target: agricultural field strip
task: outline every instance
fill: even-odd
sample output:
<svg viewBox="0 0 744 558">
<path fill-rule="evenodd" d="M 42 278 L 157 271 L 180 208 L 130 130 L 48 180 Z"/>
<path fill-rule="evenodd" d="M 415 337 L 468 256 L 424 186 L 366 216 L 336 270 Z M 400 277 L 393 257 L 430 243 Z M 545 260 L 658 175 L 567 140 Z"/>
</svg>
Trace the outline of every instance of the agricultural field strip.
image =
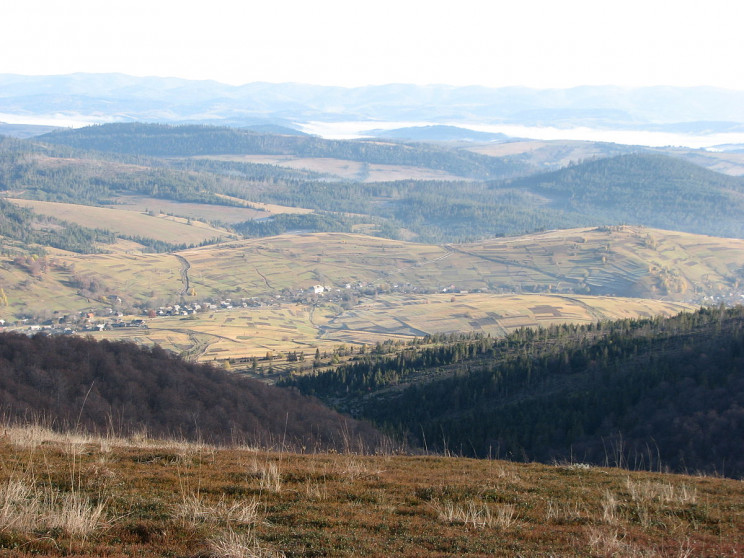
<svg viewBox="0 0 744 558">
<path fill-rule="evenodd" d="M 165 242 L 176 243 L 196 244 L 219 237 L 234 236 L 233 234 L 201 223 L 188 224 L 185 219 L 178 220 L 167 216 L 156 217 L 141 212 L 120 208 L 111 208 L 21 199 L 8 199 L 13 203 L 31 209 L 37 213 L 54 217 L 90 228 L 103 228 L 113 232 L 130 236 L 142 236 Z"/>
<path fill-rule="evenodd" d="M 297 157 L 288 155 L 208 155 L 195 158 L 274 165 L 295 170 L 305 170 L 328 175 L 332 175 L 340 179 L 367 182 L 383 182 L 401 180 L 458 180 L 462 178 L 446 172 L 420 167 L 372 163 L 365 163 L 346 159 Z"/>
</svg>

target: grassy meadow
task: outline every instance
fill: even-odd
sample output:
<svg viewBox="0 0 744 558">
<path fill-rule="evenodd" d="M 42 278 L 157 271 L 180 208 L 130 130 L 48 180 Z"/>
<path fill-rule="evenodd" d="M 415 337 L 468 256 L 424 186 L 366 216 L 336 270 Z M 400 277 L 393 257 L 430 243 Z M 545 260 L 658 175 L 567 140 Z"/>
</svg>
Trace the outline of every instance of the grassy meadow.
<svg viewBox="0 0 744 558">
<path fill-rule="evenodd" d="M 163 214 L 168 214 L 200 220 L 207 222 L 237 223 L 253 219 L 267 218 L 273 215 L 287 213 L 309 213 L 313 210 L 256 202 L 252 202 L 225 195 L 217 195 L 226 201 L 237 205 L 220 205 L 159 199 L 139 195 L 120 195 L 115 198 L 116 205 L 109 206 L 114 209 L 123 209 L 144 212 L 155 210 Z"/>
<path fill-rule="evenodd" d="M 0 442 L 0 547 L 4 556 L 199 556 L 206 557 L 355 556 L 559 556 L 708 557 L 735 556 L 744 552 L 744 486 L 737 480 L 621 470 L 574 463 L 546 465 L 438 456 L 417 456 L 385 452 L 375 455 L 344 453 L 292 453 L 241 446 L 217 447 L 196 443 L 149 439 L 145 433 L 128 439 L 56 433 L 37 426 L 6 426 Z"/>
<path fill-rule="evenodd" d="M 333 337 L 343 342 L 360 343 L 377 335 L 383 340 L 387 336 L 410 338 L 429 334 L 473 331 L 498 337 L 524 327 L 534 328 L 565 324 L 586 324 L 617 319 L 675 315 L 682 311 L 695 309 L 689 305 L 643 299 L 565 295 L 432 294 L 420 295 L 383 296 L 367 301 L 335 317 L 324 327 L 325 337 Z"/>
<path fill-rule="evenodd" d="M 740 290 L 744 282 L 744 241 L 631 227 L 610 230 L 578 229 L 496 239 L 473 244 L 436 246 L 342 233 L 290 234 L 267 238 L 235 241 L 185 250 L 175 255 L 143 253 L 142 247 L 126 241 L 104 247 L 110 253 L 87 255 L 48 250 L 58 264 L 52 272 L 31 278 L 9 258 L 0 263 L 0 278 L 9 299 L 8 317 L 20 311 L 88 309 L 104 296 L 117 296 L 132 303 L 158 305 L 179 302 L 183 285 L 181 273 L 184 261 L 188 264 L 189 292 L 195 300 L 282 296 L 287 289 L 294 292 L 319 284 L 343 291 L 348 284 L 358 291 L 456 292 L 589 294 L 661 299 L 699 304 L 704 298 Z M 100 289 L 92 296 L 80 296 L 70 278 L 83 276 L 95 280 Z M 197 227 L 141 215 L 145 219 L 170 227 L 176 225 L 200 231 Z M 173 241 L 180 238 L 173 232 L 163 235 Z"/>
</svg>

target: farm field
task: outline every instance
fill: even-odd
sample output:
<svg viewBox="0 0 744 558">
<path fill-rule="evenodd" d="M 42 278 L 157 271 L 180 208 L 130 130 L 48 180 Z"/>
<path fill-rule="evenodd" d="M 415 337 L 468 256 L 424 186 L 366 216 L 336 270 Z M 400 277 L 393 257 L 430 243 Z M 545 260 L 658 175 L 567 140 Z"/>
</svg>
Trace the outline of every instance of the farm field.
<svg viewBox="0 0 744 558">
<path fill-rule="evenodd" d="M 147 329 L 131 328 L 92 333 L 96 339 L 126 339 L 142 344 L 156 344 L 185 356 L 203 361 L 223 360 L 254 357 L 277 356 L 288 351 L 301 351 L 311 358 L 318 347 L 322 351 L 334 349 L 339 343 L 333 338 L 322 339 L 319 334 L 321 327 L 333 317 L 334 308 L 321 306 L 315 307 L 298 304 L 287 304 L 261 307 L 238 308 L 206 312 L 186 317 L 172 316 L 147 319 Z"/>
<path fill-rule="evenodd" d="M 77 224 L 84 227 L 104 229 L 127 236 L 140 236 L 174 244 L 182 244 L 191 245 L 218 238 L 235 238 L 234 234 L 198 221 L 191 221 L 182 217 L 175 217 L 160 213 L 153 215 L 135 209 L 94 207 L 85 205 L 18 199 L 10 199 L 13 203 L 30 209 L 39 214 L 50 216 Z M 154 200 L 150 199 L 150 207 L 159 211 L 162 204 L 153 204 Z"/>
<path fill-rule="evenodd" d="M 181 253 L 191 264 L 194 281 L 206 288 L 249 293 L 272 292 L 318 284 L 340 288 L 347 284 L 366 283 L 384 290 L 397 285 L 412 289 L 441 291 L 538 292 L 586 293 L 647 298 L 662 298 L 683 301 L 737 289 L 744 281 L 744 240 L 718 238 L 634 227 L 624 227 L 613 230 L 575 229 L 491 240 L 478 243 L 440 246 L 417 244 L 342 233 L 325 233 L 281 236 L 192 249 Z"/>
<path fill-rule="evenodd" d="M 8 426 L 0 444 L 0 455 L 5 465 L 0 473 L 0 488 L 7 503 L 0 547 L 7 556 L 316 556 L 598 556 L 692 556 L 704 558 L 740 555 L 744 550 L 744 488 L 739 480 L 633 471 L 574 463 L 550 465 L 440 456 L 269 451 L 247 446 L 219 447 L 181 441 L 88 436 L 78 433 L 59 434 L 33 425 L 23 428 Z M 67 502 L 75 502 L 76 517 Z"/>
<path fill-rule="evenodd" d="M 330 353 L 341 345 L 357 346 L 373 344 L 389 340 L 405 342 L 428 334 L 469 332 L 473 331 L 494 336 L 502 336 L 521 327 L 543 327 L 564 323 L 585 324 L 617 319 L 675 315 L 680 312 L 695 309 L 692 305 L 640 299 L 557 295 L 428 294 L 424 295 L 380 295 L 376 298 L 365 299 L 351 309 L 343 311 L 336 305 L 319 303 L 315 305 L 289 304 L 210 311 L 184 317 L 155 317 L 147 320 L 147 329 L 130 328 L 91 333 L 97 339 L 126 339 L 145 344 L 157 343 L 184 356 L 202 361 L 224 361 L 230 359 L 264 358 L 268 353 L 284 365 L 287 352 L 300 352 L 311 359 L 317 350 Z"/>
<path fill-rule="evenodd" d="M 350 343 L 359 343 L 371 337 L 419 337 L 429 334 L 473 331 L 498 337 L 523 327 L 536 328 L 567 323 L 584 324 L 617 319 L 675 315 L 683 311 L 696 309 L 690 305 L 652 300 L 570 295 L 547 295 L 434 294 L 422 295 L 382 296 L 373 301 L 365 302 L 333 318 L 323 329 L 324 337 Z"/>
</svg>

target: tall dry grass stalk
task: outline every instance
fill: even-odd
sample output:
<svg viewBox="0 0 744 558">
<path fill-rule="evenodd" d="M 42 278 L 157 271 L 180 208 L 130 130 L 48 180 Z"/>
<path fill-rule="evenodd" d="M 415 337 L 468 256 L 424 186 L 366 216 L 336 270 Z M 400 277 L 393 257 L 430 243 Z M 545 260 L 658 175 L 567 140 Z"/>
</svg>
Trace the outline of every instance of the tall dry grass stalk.
<svg viewBox="0 0 744 558">
<path fill-rule="evenodd" d="M 281 558 L 286 555 L 279 551 L 266 547 L 262 546 L 255 536 L 252 531 L 241 534 L 229 529 L 228 531 L 215 536 L 208 541 L 210 556 L 217 558 Z"/>
<path fill-rule="evenodd" d="M 602 507 L 602 521 L 613 526 L 619 522 L 619 517 L 617 512 L 618 504 L 617 496 L 608 490 L 605 490 L 601 503 Z"/>
<path fill-rule="evenodd" d="M 216 504 L 206 504 L 195 494 L 184 498 L 176 507 L 176 516 L 192 524 L 208 522 L 254 526 L 260 522 L 260 502 L 256 498 L 243 502 L 226 502 L 223 496 Z"/>
<path fill-rule="evenodd" d="M 516 520 L 516 506 L 509 504 L 502 504 L 497 507 L 495 515 L 486 502 L 477 502 L 473 500 L 469 500 L 463 504 L 457 504 L 451 501 L 440 502 L 436 500 L 431 503 L 440 520 L 449 523 L 458 523 L 478 529 L 488 527 L 509 528 Z"/>
<path fill-rule="evenodd" d="M 266 461 L 261 463 L 254 457 L 248 468 L 249 475 L 258 478 L 261 491 L 276 492 L 280 492 L 282 487 L 281 473 L 279 465 L 276 461 Z"/>
<path fill-rule="evenodd" d="M 632 481 L 629 476 L 626 480 L 626 486 L 631 499 L 636 502 L 649 503 L 655 501 L 664 504 L 670 503 L 693 504 L 697 502 L 697 489 L 684 484 L 677 486 L 670 483 L 643 481 Z"/>
<path fill-rule="evenodd" d="M 0 487 L 0 531 L 29 532 L 59 529 L 74 538 L 86 538 L 98 529 L 104 522 L 104 514 L 106 502 L 93 503 L 86 497 L 77 492 L 62 493 L 50 486 L 34 487 L 22 480 L 10 480 Z"/>
</svg>

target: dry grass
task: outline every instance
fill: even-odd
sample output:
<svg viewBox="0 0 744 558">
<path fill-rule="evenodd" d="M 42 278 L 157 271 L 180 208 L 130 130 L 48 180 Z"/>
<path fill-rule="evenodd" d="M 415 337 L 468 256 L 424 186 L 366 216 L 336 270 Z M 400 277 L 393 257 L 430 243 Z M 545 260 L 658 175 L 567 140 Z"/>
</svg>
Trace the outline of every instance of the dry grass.
<svg viewBox="0 0 744 558">
<path fill-rule="evenodd" d="M 233 238 L 235 235 L 200 222 L 188 222 L 187 219 L 170 217 L 166 215 L 151 216 L 141 211 L 133 211 L 129 208 L 107 208 L 55 202 L 15 199 L 10 201 L 30 209 L 39 214 L 53 216 L 85 227 L 96 228 L 105 228 L 110 231 L 129 236 L 143 236 L 167 242 L 180 244 L 184 243 L 192 245 L 218 237 Z M 152 200 L 154 205 L 158 204 L 157 200 Z"/>
<path fill-rule="evenodd" d="M 259 482 L 259 487 L 261 492 L 265 491 L 279 493 L 282 488 L 282 484 L 280 463 L 272 459 L 267 459 L 261 460 L 255 454 L 249 463 L 247 470 L 248 476 L 253 478 L 257 478 Z"/>
<path fill-rule="evenodd" d="M 62 493 L 50 485 L 35 487 L 22 480 L 11 479 L 0 487 L 0 530 L 7 532 L 19 531 L 28 532 L 59 530 L 72 538 L 86 538 L 97 530 L 104 522 L 105 501 L 96 503 L 77 491 Z"/>
<path fill-rule="evenodd" d="M 732 556 L 744 552 L 744 487 L 740 481 L 621 471 L 613 469 L 519 464 L 500 461 L 436 457 L 269 453 L 255 448 L 219 448 L 149 439 L 146 435 L 133 440 L 57 435 L 36 427 L 24 437 L 18 433 L 0 439 L 0 555 L 275 556 L 329 555 L 334 556 L 603 556 L 704 557 Z"/>
<path fill-rule="evenodd" d="M 460 523 L 467 527 L 478 529 L 489 527 L 508 528 L 512 526 L 516 520 L 516 506 L 509 504 L 498 505 L 495 514 L 487 503 L 473 500 L 469 500 L 464 503 L 454 503 L 450 501 L 442 502 L 434 501 L 432 505 L 440 521 L 451 523 Z"/>
<path fill-rule="evenodd" d="M 628 477 L 626 485 L 629 494 L 632 501 L 642 503 L 658 502 L 664 504 L 672 503 L 693 504 L 697 503 L 697 489 L 693 486 L 683 483 L 677 486 L 667 482 L 639 481 L 635 481 Z"/>
<path fill-rule="evenodd" d="M 215 522 L 233 525 L 255 525 L 261 521 L 259 500 L 254 497 L 246 501 L 230 502 L 222 498 L 215 504 L 207 504 L 197 495 L 184 496 L 184 500 L 175 507 L 175 515 L 191 523 Z"/>
<path fill-rule="evenodd" d="M 242 534 L 231 530 L 211 538 L 208 542 L 211 557 L 220 558 L 277 558 L 285 556 L 284 553 L 262 546 L 252 533 Z"/>
</svg>

